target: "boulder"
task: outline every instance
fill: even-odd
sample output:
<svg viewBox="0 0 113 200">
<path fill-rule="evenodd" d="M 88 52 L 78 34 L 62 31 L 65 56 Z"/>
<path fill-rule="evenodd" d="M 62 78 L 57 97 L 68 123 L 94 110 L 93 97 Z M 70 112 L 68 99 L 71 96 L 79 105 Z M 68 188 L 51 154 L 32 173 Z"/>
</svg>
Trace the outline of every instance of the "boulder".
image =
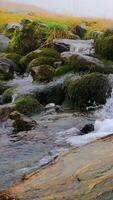
<svg viewBox="0 0 113 200">
<path fill-rule="evenodd" d="M 85 75 L 80 78 L 77 80 L 72 79 L 68 80 L 66 84 L 67 86 L 67 92 L 69 97 L 73 104 L 73 107 L 79 108 L 81 110 L 85 110 L 90 109 L 90 106 L 94 108 L 96 107 L 94 106 L 102 105 L 106 103 L 106 99 L 111 96 L 111 87 L 109 82 L 107 76 L 99 73 L 90 73 L 92 74 Z"/>
<path fill-rule="evenodd" d="M 44 105 L 46 105 L 52 102 L 56 105 L 61 105 L 63 102 L 65 98 L 65 85 L 63 81 L 57 80 L 59 81 L 53 81 L 41 87 L 36 92 L 37 97 L 39 101 L 40 102 Z"/>
<path fill-rule="evenodd" d="M 20 59 L 20 63 L 21 67 L 25 70 L 23 71 L 26 71 L 27 67 L 32 60 L 37 58 L 38 57 L 40 52 L 42 51 L 40 50 L 36 50 L 38 51 L 33 51 L 24 56 Z"/>
<path fill-rule="evenodd" d="M 84 38 L 86 33 L 88 29 L 88 28 L 84 22 L 83 24 L 77 25 L 75 28 L 75 32 L 82 40 Z"/>
<path fill-rule="evenodd" d="M 23 114 L 30 115 L 37 113 L 39 113 L 42 109 L 43 108 L 41 104 L 39 102 L 35 97 L 35 96 L 31 94 L 32 95 L 28 94 L 30 95 L 24 95 L 21 97 L 17 98 L 16 103 L 15 101 L 16 106 L 16 110 L 21 113 Z"/>
<path fill-rule="evenodd" d="M 9 38 L 5 36 L 0 34 L 0 53 L 2 53 L 6 52 L 7 49 L 9 44 L 10 40 Z"/>
<path fill-rule="evenodd" d="M 34 67 L 42 65 L 49 65 L 54 67 L 54 63 L 57 61 L 59 61 L 59 60 L 53 57 L 51 57 L 41 56 L 37 58 L 32 60 L 29 64 L 27 69 L 28 69 L 29 72 L 33 66 Z"/>
<path fill-rule="evenodd" d="M 66 41 L 63 42 L 58 39 L 54 39 L 53 42 L 53 48 L 59 52 L 61 53 L 67 51 L 71 50 L 70 49 L 70 46 L 69 45 L 64 42 Z"/>
<path fill-rule="evenodd" d="M 80 54 L 75 54 L 77 55 L 74 55 L 68 58 L 70 59 L 67 59 L 67 62 L 70 67 L 70 69 L 71 69 L 75 72 L 86 72 L 84 71 L 91 72 L 104 72 L 104 63 L 98 59 L 94 57 L 84 55 Z"/>
<path fill-rule="evenodd" d="M 6 104 L 8 105 L 4 104 L 6 105 L 0 105 L 0 121 L 5 121 L 9 118 L 11 111 L 12 113 L 15 109 L 15 105 L 13 104 Z"/>
<path fill-rule="evenodd" d="M 34 81 L 39 82 L 47 82 L 52 81 L 54 74 L 54 68 L 48 65 L 39 65 L 41 66 L 32 67 L 31 71 L 31 75 L 32 75 Z"/>
<path fill-rule="evenodd" d="M 28 117 L 16 111 L 13 111 L 10 115 L 10 119 L 14 120 L 13 125 L 13 129 L 14 133 L 16 133 L 24 131 L 28 131 L 36 127 L 37 124 L 36 121 L 35 121 Z"/>
<path fill-rule="evenodd" d="M 86 124 L 81 130 L 80 135 L 88 134 L 89 133 L 94 131 L 94 125 L 92 124 Z"/>
</svg>

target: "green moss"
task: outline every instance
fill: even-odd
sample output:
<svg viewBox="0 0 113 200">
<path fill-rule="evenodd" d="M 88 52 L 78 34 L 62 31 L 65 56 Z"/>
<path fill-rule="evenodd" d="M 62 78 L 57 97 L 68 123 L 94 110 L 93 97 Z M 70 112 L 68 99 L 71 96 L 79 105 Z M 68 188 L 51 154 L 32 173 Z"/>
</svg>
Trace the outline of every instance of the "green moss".
<svg viewBox="0 0 113 200">
<path fill-rule="evenodd" d="M 6 89 L 2 95 L 2 102 L 5 103 L 11 103 L 12 101 L 12 97 L 14 90 L 14 88 L 10 88 Z"/>
<path fill-rule="evenodd" d="M 20 61 L 20 65 L 26 70 L 28 65 L 30 62 L 38 57 L 39 53 L 33 51 L 27 54 L 27 55 L 22 57 Z"/>
<path fill-rule="evenodd" d="M 70 69 L 69 65 L 65 65 L 63 66 L 58 67 L 55 71 L 55 76 L 60 76 L 65 74 L 69 72 L 70 71 L 72 70 Z"/>
<path fill-rule="evenodd" d="M 13 75 L 7 72 L 3 69 L 0 69 L 0 79 L 1 81 L 5 81 L 9 80 L 13 78 Z"/>
<path fill-rule="evenodd" d="M 53 66 L 56 61 L 57 61 L 56 58 L 50 57 L 40 57 L 38 58 L 37 58 L 31 61 L 28 66 L 28 72 L 32 67 L 36 67 L 37 66 L 46 64 L 47 65 Z"/>
<path fill-rule="evenodd" d="M 110 60 L 113 60 L 113 31 L 107 30 L 106 32 L 98 37 L 95 42 L 95 46 L 94 44 L 96 54 L 102 57 L 103 58 Z"/>
<path fill-rule="evenodd" d="M 33 95 L 25 95 L 17 99 L 16 104 L 16 110 L 23 114 L 30 115 L 34 113 L 37 113 L 41 111 L 42 107 L 42 106 L 38 101 Z"/>
<path fill-rule="evenodd" d="M 45 57 L 49 57 L 58 58 L 59 60 L 60 56 L 60 52 L 59 54 L 55 49 L 49 48 L 44 48 L 43 47 L 42 52 L 39 53 L 40 56 Z"/>
<path fill-rule="evenodd" d="M 81 109 L 86 109 L 87 106 L 94 106 L 107 103 L 106 102 L 106 97 L 107 99 L 110 95 L 111 93 L 111 88 L 107 78 L 105 75 L 98 73 L 90 73 L 92 74 L 85 75 L 81 78 L 77 80 L 75 80 L 73 79 L 67 82 L 67 87 L 68 95 L 73 103 L 73 105 L 78 107 Z"/>
<path fill-rule="evenodd" d="M 94 72 L 99 72 L 103 73 L 102 72 L 104 73 L 104 65 L 102 66 L 97 63 L 95 62 L 97 61 L 94 62 L 89 59 L 88 58 L 88 57 L 81 56 L 77 55 L 74 55 L 70 57 L 68 61 L 68 65 L 70 66 L 70 70 L 71 69 L 75 72 L 91 72 L 89 73 Z"/>
<path fill-rule="evenodd" d="M 16 29 L 14 33 L 14 35 L 9 45 L 8 51 L 10 52 L 14 52 L 22 55 L 25 55 L 30 52 L 40 47 L 42 44 L 47 38 L 47 32 L 46 28 L 41 28 L 43 27 L 38 26 L 36 22 L 32 22 L 28 21 L 30 22 L 24 24 L 23 28 L 20 31 L 19 28 Z"/>
<path fill-rule="evenodd" d="M 0 96 L 8 87 L 4 81 L 0 81 Z"/>
<path fill-rule="evenodd" d="M 33 77 L 33 80 L 37 82 L 43 82 L 47 81 L 48 82 L 52 80 L 54 75 L 54 70 L 55 72 L 54 68 L 48 65 L 39 65 L 41 66 L 34 67 L 31 69 L 31 73 Z"/>
</svg>

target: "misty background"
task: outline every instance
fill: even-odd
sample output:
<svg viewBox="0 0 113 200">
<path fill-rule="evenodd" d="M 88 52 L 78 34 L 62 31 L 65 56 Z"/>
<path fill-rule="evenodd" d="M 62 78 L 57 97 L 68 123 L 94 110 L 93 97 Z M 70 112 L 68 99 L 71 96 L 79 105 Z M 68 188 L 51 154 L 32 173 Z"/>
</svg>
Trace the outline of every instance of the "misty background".
<svg viewBox="0 0 113 200">
<path fill-rule="evenodd" d="M 109 18 L 113 18 L 113 0 L 23 0 L 12 0 L 16 2 L 28 3 L 33 5 L 37 5 L 39 7 L 49 10 L 53 12 L 69 15 L 76 16 L 93 17 Z"/>
</svg>

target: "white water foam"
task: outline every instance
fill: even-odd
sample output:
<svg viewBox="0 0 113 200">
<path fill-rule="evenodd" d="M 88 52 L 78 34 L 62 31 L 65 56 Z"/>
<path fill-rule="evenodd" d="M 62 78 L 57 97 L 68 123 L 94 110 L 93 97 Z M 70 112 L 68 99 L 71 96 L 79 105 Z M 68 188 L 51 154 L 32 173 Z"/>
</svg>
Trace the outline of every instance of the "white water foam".
<svg viewBox="0 0 113 200">
<path fill-rule="evenodd" d="M 70 144 L 74 146 L 80 146 L 91 142 L 102 137 L 113 134 L 113 91 L 111 97 L 111 98 L 108 99 L 105 105 L 97 114 L 97 115 L 99 119 L 95 121 L 94 127 L 95 131 L 85 135 L 79 136 L 81 135 L 76 135 L 77 131 L 73 133 L 73 137 L 72 134 L 72 129 L 67 130 L 68 134 L 65 135 L 71 135 L 71 137 L 68 137 L 66 141 Z"/>
</svg>

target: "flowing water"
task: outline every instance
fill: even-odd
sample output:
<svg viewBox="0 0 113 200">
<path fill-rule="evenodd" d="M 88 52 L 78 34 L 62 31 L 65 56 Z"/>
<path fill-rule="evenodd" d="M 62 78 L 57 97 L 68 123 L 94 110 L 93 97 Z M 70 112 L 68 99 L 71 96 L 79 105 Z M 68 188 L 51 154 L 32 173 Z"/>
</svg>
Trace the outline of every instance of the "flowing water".
<svg viewBox="0 0 113 200">
<path fill-rule="evenodd" d="M 34 170 L 50 162 L 54 158 L 62 151 L 67 151 L 73 146 L 77 147 L 90 142 L 96 139 L 113 133 L 113 92 L 110 99 L 108 99 L 106 105 L 102 108 L 92 113 L 78 113 L 66 112 L 58 114 L 55 111 L 48 113 L 45 111 L 38 115 L 32 117 L 40 125 L 34 130 L 26 132 L 22 132 L 16 135 L 12 134 L 12 123 L 10 119 L 0 124 L 0 189 L 1 191 L 5 189 L 9 186 L 15 181 L 21 178 L 24 173 Z M 38 90 L 42 90 L 46 87 L 48 88 L 55 84 L 60 84 L 64 82 L 66 76 L 59 79 L 55 79 L 54 81 L 47 84 L 33 84 L 31 76 L 26 76 L 24 77 L 17 77 L 13 80 L 8 82 L 8 85 L 15 87 L 12 103 L 14 103 L 16 98 L 22 94 L 28 94 Z M 86 123 L 93 123 L 95 127 L 95 131 L 86 135 L 78 136 L 79 131 Z M 79 51 L 86 52 L 86 44 L 81 50 L 81 45 L 78 45 L 78 48 L 73 48 L 74 53 Z M 113 78 L 111 75 L 111 82 L 113 82 Z M 89 50 L 89 41 L 87 47 Z M 80 44 L 84 42 L 82 41 Z"/>
</svg>

